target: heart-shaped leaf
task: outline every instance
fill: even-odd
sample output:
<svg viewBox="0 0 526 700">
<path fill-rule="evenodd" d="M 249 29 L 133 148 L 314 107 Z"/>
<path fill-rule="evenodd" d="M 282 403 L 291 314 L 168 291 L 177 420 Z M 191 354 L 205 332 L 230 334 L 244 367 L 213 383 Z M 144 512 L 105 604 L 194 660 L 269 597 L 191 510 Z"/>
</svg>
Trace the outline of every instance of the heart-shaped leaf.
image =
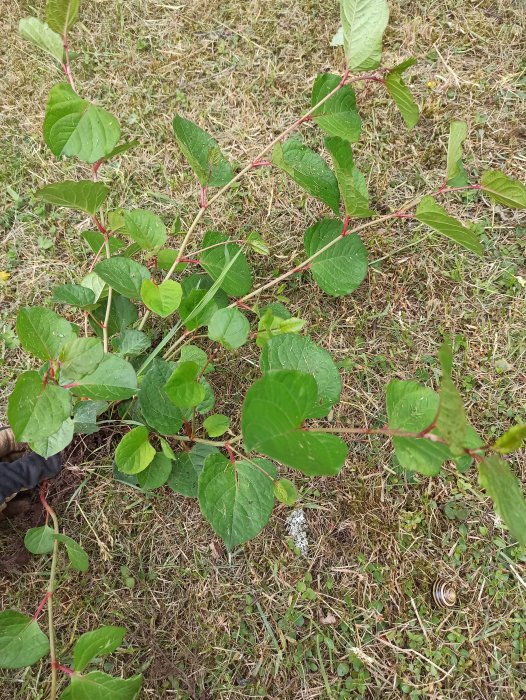
<svg viewBox="0 0 526 700">
<path fill-rule="evenodd" d="M 204 428 L 210 437 L 218 437 L 224 434 L 230 428 L 230 419 L 225 414 L 213 414 L 204 420 L 203 425 Z"/>
<path fill-rule="evenodd" d="M 166 280 L 158 285 L 146 278 L 142 283 L 141 288 L 141 298 L 146 306 L 155 313 L 164 318 L 175 312 L 179 306 L 182 298 L 182 288 L 178 281 Z"/>
<path fill-rule="evenodd" d="M 191 408 L 201 403 L 205 397 L 205 390 L 202 384 L 197 380 L 200 373 L 199 367 L 196 363 L 187 361 L 179 363 L 172 373 L 164 387 L 165 392 L 172 403 L 181 408 Z"/>
<path fill-rule="evenodd" d="M 73 666 L 75 671 L 79 673 L 83 672 L 90 662 L 96 658 L 112 653 L 122 644 L 126 631 L 125 627 L 109 626 L 103 626 L 81 635 L 75 644 L 73 651 Z"/>
<path fill-rule="evenodd" d="M 148 429 L 142 425 L 134 428 L 122 438 L 115 452 L 115 462 L 120 471 L 126 474 L 136 474 L 147 468 L 154 458 L 156 451 L 150 443 Z"/>
<path fill-rule="evenodd" d="M 129 700 L 136 700 L 138 694 L 142 686 L 143 678 L 140 674 L 126 679 L 115 677 L 99 671 L 92 671 L 85 675 L 75 674 L 72 676 L 70 684 L 62 694 L 59 700 L 93 700 Z"/>
<path fill-rule="evenodd" d="M 75 337 L 71 324 L 49 309 L 38 307 L 23 307 L 17 313 L 16 330 L 22 347 L 33 355 L 43 360 L 56 359 L 63 346 Z"/>
<path fill-rule="evenodd" d="M 167 238 L 166 227 L 161 218 L 148 210 L 137 209 L 124 212 L 124 221 L 127 232 L 133 240 L 143 248 L 147 250 L 160 248 L 165 243 Z"/>
<path fill-rule="evenodd" d="M 54 542 L 54 530 L 50 527 L 46 525 L 40 527 L 30 528 L 27 532 L 24 538 L 24 544 L 27 550 L 33 554 L 44 554 L 52 551 Z"/>
<path fill-rule="evenodd" d="M 150 490 L 158 488 L 166 483 L 171 474 L 173 464 L 171 459 L 166 457 L 162 452 L 158 452 L 148 467 L 137 474 L 137 480 L 142 489 L 146 490 Z"/>
<path fill-rule="evenodd" d="M 134 395 L 137 390 L 137 377 L 133 366 L 122 358 L 108 353 L 93 372 L 77 380 L 70 390 L 76 395 L 95 400 L 112 401 L 127 399 Z"/>
<path fill-rule="evenodd" d="M 339 372 L 330 354 L 307 337 L 294 334 L 285 334 L 273 337 L 263 348 L 260 357 L 260 366 L 263 373 L 275 370 L 296 370 L 310 374 L 314 377 L 318 388 L 318 398 L 306 417 L 310 418 L 326 416 L 333 405 L 339 401 L 341 389 L 341 381 Z"/>
<path fill-rule="evenodd" d="M 228 551 L 256 536 L 268 522 L 274 505 L 273 480 L 276 475 L 275 466 L 267 460 L 258 458 L 251 461 L 242 460 L 233 465 L 221 453 L 208 456 L 199 478 L 198 494 L 201 511 L 214 530 L 223 540 Z"/>
<path fill-rule="evenodd" d="M 250 330 L 250 325 L 247 319 L 236 307 L 217 310 L 212 317 L 208 326 L 208 337 L 212 340 L 221 343 L 225 348 L 233 350 L 239 348 L 247 342 Z"/>
<path fill-rule="evenodd" d="M 80 160 L 87 163 L 94 163 L 101 159 L 113 150 L 120 137 L 120 126 L 116 118 L 105 110 L 92 104 L 78 96 L 68 83 L 61 83 L 54 86 L 51 90 L 47 105 L 43 128 L 45 142 L 56 157 L 76 157 Z"/>
<path fill-rule="evenodd" d="M 299 494 L 297 489 L 293 482 L 287 479 L 277 479 L 273 485 L 274 496 L 281 502 L 289 506 L 293 506 L 299 498 Z"/>
<path fill-rule="evenodd" d="M 143 281 L 150 279 L 150 273 L 147 268 L 134 260 L 129 258 L 119 256 L 115 256 L 100 262 L 95 266 L 95 272 L 110 286 L 123 296 L 127 298 L 139 299 L 141 296 L 141 288 Z"/>
<path fill-rule="evenodd" d="M 219 452 L 217 448 L 207 444 L 196 443 L 189 452 L 180 452 L 175 455 L 172 471 L 167 484 L 173 491 L 187 497 L 197 498 L 198 494 L 198 478 L 203 469 L 206 458 L 211 454 L 218 454 Z"/>
<path fill-rule="evenodd" d="M 155 359 L 143 380 L 139 392 L 139 403 L 145 420 L 151 427 L 163 435 L 174 435 L 178 433 L 183 423 L 183 417 L 180 409 L 169 400 L 164 388 L 175 368 L 175 364 Z"/>
<path fill-rule="evenodd" d="M 34 439 L 29 441 L 30 448 L 37 454 L 46 459 L 60 452 L 71 443 L 74 433 L 74 423 L 72 419 L 67 417 L 57 431 L 45 438 Z"/>
<path fill-rule="evenodd" d="M 242 431 L 246 449 L 260 452 L 308 475 L 326 475 L 337 474 L 343 465 L 348 451 L 346 444 L 340 438 L 330 434 L 303 430 L 303 422 L 311 414 L 318 397 L 318 388 L 314 377 L 299 371 L 281 370 L 268 373 L 248 390 L 242 409 Z"/>
<path fill-rule="evenodd" d="M 13 610 L 0 612 L 0 668 L 7 668 L 11 669 L 22 668 L 32 665 L 49 652 L 49 642 L 47 637 L 40 629 L 35 619 Z"/>
<path fill-rule="evenodd" d="M 79 379 L 93 372 L 100 364 L 104 358 L 104 350 L 101 341 L 95 338 L 74 337 L 62 347 L 59 355 L 61 379 L 64 384 Z"/>
<path fill-rule="evenodd" d="M 35 196 L 50 204 L 74 209 L 84 211 L 91 215 L 95 215 L 106 199 L 109 193 L 109 188 L 105 185 L 99 182 L 94 182 L 87 180 L 79 181 L 66 181 L 45 186 L 36 192 Z"/>
<path fill-rule="evenodd" d="M 71 401 L 69 393 L 64 389 L 50 382 L 45 384 L 37 371 L 29 371 L 21 374 L 18 378 L 14 389 L 9 398 L 8 405 L 8 420 L 18 442 L 27 442 L 45 439 L 56 432 L 70 415 L 71 407 Z"/>
<path fill-rule="evenodd" d="M 65 546 L 70 564 L 73 569 L 83 572 L 87 571 L 89 567 L 89 561 L 88 556 L 84 549 L 74 540 L 70 537 L 62 534 L 55 534 L 54 538 Z"/>
<path fill-rule="evenodd" d="M 208 231 L 203 238 L 202 248 L 209 249 L 201 251 L 200 258 L 201 265 L 207 272 L 213 280 L 217 280 L 225 268 L 235 256 L 235 260 L 229 267 L 228 272 L 221 282 L 220 286 L 229 296 L 240 297 L 248 293 L 252 285 L 252 274 L 246 258 L 239 245 L 235 243 L 226 243 L 229 237 L 218 231 Z"/>
<path fill-rule="evenodd" d="M 81 285 L 71 284 L 62 284 L 54 288 L 53 297 L 55 301 L 77 307 L 81 309 L 87 309 L 95 303 L 95 293 L 90 289 Z"/>
<path fill-rule="evenodd" d="M 368 267 L 368 257 L 367 250 L 356 233 L 342 237 L 343 224 L 337 219 L 323 219 L 306 230 L 304 238 L 304 244 L 307 255 L 310 257 L 322 249 L 327 248 L 311 262 L 311 271 L 315 281 L 323 291 L 333 296 L 343 296 L 351 293 L 359 286 L 366 276 Z"/>
</svg>

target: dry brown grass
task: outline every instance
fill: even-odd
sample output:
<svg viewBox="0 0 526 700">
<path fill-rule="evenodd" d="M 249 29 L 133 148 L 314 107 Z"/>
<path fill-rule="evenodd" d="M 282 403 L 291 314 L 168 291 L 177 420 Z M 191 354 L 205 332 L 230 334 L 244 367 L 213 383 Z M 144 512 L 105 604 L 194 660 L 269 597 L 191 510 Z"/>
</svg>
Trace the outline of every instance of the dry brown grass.
<svg viewBox="0 0 526 700">
<path fill-rule="evenodd" d="M 100 624 L 121 623 L 129 628 L 126 652 L 115 656 L 115 669 L 146 674 L 144 698 L 219 699 L 262 697 L 284 700 L 357 698 L 459 700 L 518 700 L 526 696 L 525 599 L 526 558 L 510 547 L 473 477 L 448 472 L 444 478 L 407 483 L 392 462 L 389 443 L 374 439 L 354 444 L 347 469 L 336 479 L 295 479 L 302 485 L 312 544 L 309 560 L 296 557 L 285 542 L 286 509 L 280 507 L 262 535 L 229 558 L 209 546 L 215 540 L 194 503 L 165 491 L 146 497 L 112 481 L 110 452 L 106 433 L 87 463 L 81 445 L 68 462 L 69 489 L 54 495 L 64 531 L 78 538 L 92 555 L 88 576 L 66 574 L 56 603 L 61 658 L 67 658 L 72 636 Z M 153 208 L 170 223 L 179 213 L 187 223 L 196 211 L 196 188 L 171 136 L 171 119 L 177 110 L 214 132 L 231 158 L 244 163 L 306 107 L 313 78 L 319 71 L 341 69 L 341 54 L 327 46 L 337 26 L 337 2 L 223 1 L 84 0 L 82 24 L 74 33 L 76 79 L 83 93 L 117 113 L 127 136 L 140 138 L 142 146 L 104 174 L 114 187 L 113 203 Z M 345 389 L 335 418 L 362 425 L 379 419 L 384 411 L 383 392 L 390 377 L 435 380 L 436 366 L 431 359 L 444 330 L 460 335 L 457 373 L 474 426 L 489 436 L 526 417 L 524 295 L 518 276 L 526 277 L 524 219 L 510 211 L 473 204 L 456 209 L 464 220 L 486 221 L 487 253 L 481 262 L 410 222 L 376 229 L 366 237 L 373 264 L 367 281 L 352 297 L 334 300 L 320 294 L 307 275 L 286 286 L 290 309 L 308 319 L 310 332 L 340 359 L 351 358 L 354 367 L 343 374 Z M 462 118 L 470 123 L 467 164 L 472 173 L 491 165 L 526 180 L 524 149 L 524 10 L 519 2 L 394 2 L 386 44 L 387 63 L 413 54 L 420 60 L 411 85 L 424 111 L 420 124 L 410 133 L 378 90 L 368 88 L 359 95 L 365 130 L 356 158 L 368 177 L 374 204 L 393 206 L 442 180 L 449 119 Z M 40 127 L 47 92 L 55 78 L 48 62 L 16 36 L 17 19 L 31 13 L 30 3 L 15 1 L 3 8 L 0 101 L 0 179 L 21 197 L 16 203 L 4 186 L 0 192 L 0 215 L 5 225 L 2 268 L 11 271 L 11 281 L 0 289 L 0 327 L 11 328 L 19 305 L 45 302 L 56 283 L 77 279 L 90 264 L 78 234 L 87 225 L 76 216 L 42 212 L 30 197 L 36 187 L 82 169 L 52 161 L 42 143 Z M 246 184 L 211 212 L 206 224 L 227 232 L 256 229 L 272 244 L 274 258 L 257 271 L 262 278 L 301 256 L 303 231 L 323 209 L 271 169 L 253 173 Z M 46 567 L 34 560 L 0 579 L 2 605 L 33 611 L 45 586 Z M 254 349 L 243 349 L 236 361 L 228 361 L 214 381 L 221 394 L 221 408 L 232 411 L 245 391 L 237 378 L 258 358 Z M 43 698 L 44 667 L 3 675 L 2 700 Z M 430 605 L 429 587 L 438 572 L 456 581 L 460 594 L 460 608 L 446 614 Z M 1 387 L 4 404 L 15 376 L 30 363 L 26 355 L 4 346 Z M 354 678 L 365 686 L 346 689 L 337 674 L 338 663 L 355 663 Z M 444 514 L 445 504 L 457 498 L 468 512 L 465 522 L 449 521 Z M 8 551 L 24 534 L 20 523 L 0 530 Z M 41 251 L 37 236 L 53 239 L 53 250 Z M 129 568 L 135 587 L 124 585 L 121 566 Z M 513 464 L 526 482 L 524 453 Z"/>
</svg>

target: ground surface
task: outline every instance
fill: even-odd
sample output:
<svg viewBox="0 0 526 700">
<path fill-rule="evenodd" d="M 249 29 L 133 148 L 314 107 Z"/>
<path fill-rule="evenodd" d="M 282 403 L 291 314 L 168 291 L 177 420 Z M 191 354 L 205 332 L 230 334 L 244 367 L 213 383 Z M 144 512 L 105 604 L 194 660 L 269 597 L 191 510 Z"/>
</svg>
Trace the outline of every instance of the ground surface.
<svg viewBox="0 0 526 700">
<path fill-rule="evenodd" d="M 65 575 L 57 601 L 59 656 L 65 660 L 74 635 L 100 624 L 122 623 L 129 628 L 125 652 L 114 655 L 105 668 L 145 674 L 144 698 L 215 699 L 262 697 L 276 699 L 406 698 L 518 700 L 526 696 L 526 556 L 512 547 L 471 474 L 460 476 L 450 470 L 436 480 L 404 477 L 394 463 L 388 441 L 377 439 L 354 443 L 348 466 L 337 479 L 297 479 L 310 526 L 309 558 L 297 557 L 286 543 L 286 507 L 279 507 L 264 533 L 228 558 L 192 502 L 165 490 L 147 497 L 112 481 L 111 432 L 77 445 L 51 495 L 65 532 L 77 537 L 92 556 L 88 576 Z M 76 78 L 82 94 L 105 105 L 120 117 L 127 136 L 139 138 L 142 147 L 103 174 L 114 186 L 114 205 L 152 207 L 170 223 L 179 213 L 187 223 L 196 210 L 195 186 L 170 133 L 170 121 L 177 110 L 212 130 L 231 157 L 244 163 L 306 107 L 311 84 L 318 71 L 342 69 L 342 54 L 328 45 L 338 23 L 337 1 L 220 1 L 85 0 L 81 23 L 73 33 Z M 343 399 L 334 416 L 348 424 L 381 423 L 384 411 L 383 393 L 390 378 L 415 378 L 434 384 L 438 372 L 433 355 L 444 330 L 457 335 L 457 377 L 477 430 L 489 437 L 526 417 L 524 296 L 526 221 L 510 212 L 473 202 L 461 215 L 480 224 L 486 252 L 482 262 L 411 222 L 372 230 L 366 240 L 373 262 L 368 279 L 352 297 L 335 300 L 320 294 L 306 274 L 284 288 L 290 308 L 309 320 L 309 333 L 346 363 Z M 525 18 L 521 2 L 394 2 L 386 43 L 388 65 L 413 54 L 420 61 L 411 83 L 424 112 L 420 124 L 410 133 L 376 86 L 360 92 L 365 129 L 356 159 L 368 177 L 374 206 L 394 206 L 442 181 L 449 119 L 464 118 L 471 126 L 466 159 L 470 173 L 491 165 L 525 180 Z M 49 303 L 50 291 L 58 282 L 76 281 L 90 263 L 79 234 L 88 224 L 61 212 L 44 212 L 30 195 L 39 185 L 82 171 L 54 161 L 43 145 L 40 129 L 46 94 L 59 75 L 43 57 L 16 36 L 18 18 L 32 13 L 31 3 L 12 0 L 2 10 L 0 113 L 0 268 L 12 276 L 0 289 L 1 406 L 19 372 L 31 363 L 16 347 L 13 318 L 20 304 Z M 224 231 L 257 230 L 271 243 L 274 257 L 259 270 L 262 279 L 300 257 L 303 230 L 324 210 L 271 169 L 254 172 L 244 187 L 211 213 L 207 224 Z M 19 547 L 26 527 L 39 519 L 38 506 L 20 518 L 0 524 L 3 559 L 0 580 L 1 606 L 33 611 L 44 592 L 48 561 L 24 558 Z M 256 351 L 245 349 L 214 378 L 224 411 L 232 411 L 245 391 L 238 373 L 251 373 Z M 43 698 L 48 668 L 2 674 L 1 700 Z M 454 583 L 461 602 L 453 611 L 438 610 L 428 595 L 437 573 Z M 524 452 L 512 462 L 526 483 Z"/>
</svg>

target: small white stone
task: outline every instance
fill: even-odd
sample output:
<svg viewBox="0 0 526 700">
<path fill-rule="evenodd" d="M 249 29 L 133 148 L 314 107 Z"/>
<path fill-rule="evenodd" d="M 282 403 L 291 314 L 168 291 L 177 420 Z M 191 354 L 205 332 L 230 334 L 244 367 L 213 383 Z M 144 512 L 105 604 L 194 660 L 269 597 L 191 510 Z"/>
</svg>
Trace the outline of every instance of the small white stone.
<svg viewBox="0 0 526 700">
<path fill-rule="evenodd" d="M 294 509 L 286 520 L 288 533 L 293 540 L 296 547 L 301 553 L 302 555 L 307 556 L 309 547 L 307 535 L 308 528 L 306 518 L 303 509 Z"/>
</svg>

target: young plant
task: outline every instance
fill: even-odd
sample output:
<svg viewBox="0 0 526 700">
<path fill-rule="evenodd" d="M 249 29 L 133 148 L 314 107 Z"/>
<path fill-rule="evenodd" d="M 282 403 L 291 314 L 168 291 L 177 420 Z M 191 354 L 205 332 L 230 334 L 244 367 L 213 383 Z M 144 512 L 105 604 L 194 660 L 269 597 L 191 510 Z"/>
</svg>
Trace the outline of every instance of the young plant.
<svg viewBox="0 0 526 700">
<path fill-rule="evenodd" d="M 93 224 L 82 236 L 95 255 L 89 273 L 74 284 L 61 284 L 54 290 L 54 304 L 68 309 L 66 317 L 44 307 L 21 308 L 16 327 L 22 347 L 45 365 L 20 375 L 9 401 L 8 417 L 16 436 L 45 457 L 62 449 L 79 433 L 97 432 L 101 423 L 122 424 L 124 434 L 115 454 L 117 475 L 145 490 L 166 485 L 184 496 L 198 498 L 203 514 L 229 550 L 257 535 L 267 523 L 277 498 L 290 505 L 296 498 L 292 482 L 279 478 L 275 462 L 311 476 L 338 474 L 347 459 L 348 447 L 342 436 L 389 435 L 401 467 L 434 477 L 449 460 L 462 472 L 476 463 L 481 483 L 515 540 L 526 545 L 526 504 L 517 480 L 501 455 L 521 447 L 526 426 L 514 426 L 494 444 L 486 444 L 468 423 L 461 398 L 452 380 L 452 353 L 447 340 L 440 351 L 442 379 L 438 393 L 414 381 L 391 381 L 386 394 L 388 424 L 380 427 L 328 427 L 322 422 L 339 400 L 342 380 L 330 354 L 302 332 L 305 324 L 281 304 L 262 298 L 296 275 L 308 271 L 321 290 L 334 297 L 352 294 L 367 276 L 368 252 L 360 234 L 395 219 L 417 221 L 458 247 L 459 255 L 480 256 L 485 250 L 474 229 L 448 213 L 442 202 L 461 193 L 513 209 L 526 209 L 526 187 L 501 171 L 487 170 L 477 182 L 470 182 L 462 164 L 462 144 L 468 130 L 464 122 L 451 123 L 444 182 L 388 213 L 378 216 L 357 163 L 361 123 L 354 87 L 369 82 L 388 93 L 409 129 L 416 125 L 420 113 L 403 75 L 416 61 L 411 58 L 396 66 L 381 66 L 382 39 L 389 15 L 386 0 L 344 0 L 340 2 L 345 65 L 340 74 L 321 73 L 314 82 L 309 109 L 237 172 L 212 136 L 180 114 L 173 118 L 174 137 L 199 186 L 197 213 L 191 223 L 176 221 L 174 231 L 183 235 L 179 247 L 172 248 L 166 222 L 149 210 L 108 207 L 112 172 L 104 165 L 135 147 L 136 141 L 122 142 L 118 119 L 77 93 L 70 64 L 68 36 L 78 14 L 78 0 L 49 0 L 46 25 L 35 18 L 21 20 L 20 32 L 62 65 L 65 79 L 50 90 L 43 126 L 44 140 L 56 159 L 71 158 L 87 165 L 87 179 L 49 183 L 34 195 L 49 205 L 77 210 Z M 262 166 L 278 168 L 327 208 L 329 214 L 308 228 L 304 236 L 304 261 L 255 287 L 250 255 L 269 255 L 268 245 L 257 233 L 232 237 L 212 229 L 197 237 L 201 224 L 211 220 L 212 207 L 248 173 Z M 204 338 L 233 353 L 248 342 L 259 346 L 261 376 L 248 390 L 240 410 L 241 434 L 231 430 L 238 417 L 213 414 L 215 398 L 207 377 L 214 371 L 215 351 L 207 352 L 197 342 Z M 297 133 L 305 123 L 318 128 L 333 168 L 319 151 L 311 150 Z M 164 334 L 160 340 L 148 329 L 151 323 Z"/>
<path fill-rule="evenodd" d="M 112 653 L 120 646 L 126 633 L 125 627 L 104 626 L 80 636 L 73 647 L 72 658 L 72 668 L 60 664 L 57 658 L 54 623 L 53 600 L 57 589 L 56 578 L 60 544 L 65 548 L 70 567 L 79 572 L 87 572 L 89 565 L 88 556 L 82 547 L 70 537 L 60 533 L 57 516 L 45 498 L 46 485 L 44 481 L 40 489 L 40 498 L 46 513 L 46 522 L 44 526 L 32 528 L 26 533 L 24 544 L 31 553 L 39 555 L 52 553 L 47 592 L 33 615 L 29 616 L 15 610 L 0 611 L 0 668 L 15 669 L 32 665 L 49 654 L 51 667 L 51 677 L 48 698 L 54 700 L 57 696 L 59 670 L 69 678 L 69 684 L 60 696 L 61 700 L 82 700 L 86 698 L 100 700 L 134 700 L 142 685 L 142 676 L 137 675 L 127 679 L 118 678 L 97 670 L 86 671 L 87 667 L 100 657 Z M 43 632 L 38 621 L 46 605 L 48 613 L 48 636 Z M 50 518 L 52 526 L 47 525 Z"/>
</svg>

